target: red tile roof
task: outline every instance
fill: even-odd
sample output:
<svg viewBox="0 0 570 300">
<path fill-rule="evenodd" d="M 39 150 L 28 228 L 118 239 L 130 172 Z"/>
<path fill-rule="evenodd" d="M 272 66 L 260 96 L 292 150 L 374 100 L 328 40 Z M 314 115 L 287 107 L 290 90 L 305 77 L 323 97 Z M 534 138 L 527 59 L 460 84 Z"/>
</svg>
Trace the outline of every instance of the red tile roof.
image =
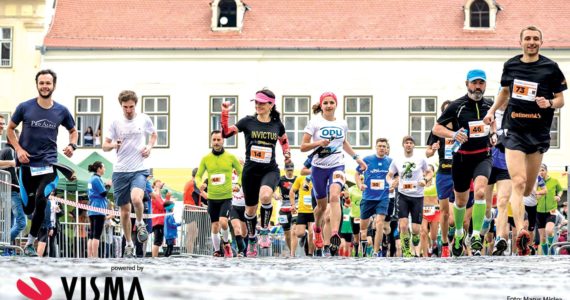
<svg viewBox="0 0 570 300">
<path fill-rule="evenodd" d="M 189 49 L 283 48 L 304 49 L 326 48 L 333 49 L 425 48 L 518 48 L 518 35 L 521 28 L 530 24 L 538 25 L 545 34 L 544 48 L 570 49 L 570 11 L 567 0 L 497 0 L 502 9 L 497 15 L 496 30 L 480 32 L 463 30 L 465 0 L 291 0 L 284 1 L 268 0 L 244 0 L 252 9 L 246 13 L 242 32 L 213 32 L 210 27 L 211 13 L 210 0 L 57 0 L 56 13 L 44 42 L 47 49 L 99 48 L 170 49 L 174 48 Z"/>
</svg>

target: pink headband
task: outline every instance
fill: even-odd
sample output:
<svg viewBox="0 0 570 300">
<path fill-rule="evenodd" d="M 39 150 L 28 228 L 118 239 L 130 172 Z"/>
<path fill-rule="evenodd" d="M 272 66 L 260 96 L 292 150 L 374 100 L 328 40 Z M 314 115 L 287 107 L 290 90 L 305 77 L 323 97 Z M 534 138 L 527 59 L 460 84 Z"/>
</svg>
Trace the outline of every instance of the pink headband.
<svg viewBox="0 0 570 300">
<path fill-rule="evenodd" d="M 337 102 L 337 98 L 335 94 L 331 92 L 327 92 L 323 93 L 320 97 L 320 104 L 321 106 L 323 102 L 326 97 L 331 97 L 333 98 L 335 102 Z"/>
<path fill-rule="evenodd" d="M 275 99 L 268 96 L 263 93 L 259 92 L 260 93 L 256 93 L 255 99 L 252 99 L 252 100 L 263 103 L 270 103 L 274 104 L 275 103 Z"/>
</svg>

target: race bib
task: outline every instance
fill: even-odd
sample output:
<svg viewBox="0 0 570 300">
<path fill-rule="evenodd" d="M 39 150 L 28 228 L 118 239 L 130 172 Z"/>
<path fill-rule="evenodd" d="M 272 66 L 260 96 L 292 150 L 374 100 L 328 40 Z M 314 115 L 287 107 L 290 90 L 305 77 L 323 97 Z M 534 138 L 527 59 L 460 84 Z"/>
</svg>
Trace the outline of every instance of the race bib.
<svg viewBox="0 0 570 300">
<path fill-rule="evenodd" d="M 30 167 L 31 176 L 36 176 L 53 173 L 53 167 L 51 166 L 46 166 L 44 167 Z"/>
<path fill-rule="evenodd" d="M 307 195 L 303 197 L 303 203 L 307 206 L 312 206 L 312 197 L 309 195 Z"/>
<path fill-rule="evenodd" d="M 343 215 L 343 222 L 347 222 L 350 221 L 350 216 L 348 215 Z"/>
<path fill-rule="evenodd" d="M 360 224 L 361 219 L 359 218 L 354 218 L 353 221 L 353 223 L 358 224 Z"/>
<path fill-rule="evenodd" d="M 250 160 L 259 163 L 269 163 L 271 162 L 272 154 L 272 150 L 270 147 L 266 147 L 254 145 L 252 147 L 251 145 L 250 156 Z"/>
<path fill-rule="evenodd" d="M 333 182 L 335 183 L 339 183 L 343 185 L 345 184 L 345 175 L 343 171 L 338 170 L 333 172 Z"/>
<path fill-rule="evenodd" d="M 407 181 L 402 183 L 402 189 L 408 191 L 416 191 L 417 189 L 417 181 Z"/>
<path fill-rule="evenodd" d="M 454 139 L 449 138 L 445 138 L 444 157 L 444 159 L 448 160 L 453 158 L 453 153 L 452 148 L 454 143 Z"/>
<path fill-rule="evenodd" d="M 372 191 L 373 190 L 384 190 L 385 188 L 385 181 L 382 179 L 371 179 L 370 183 Z"/>
<path fill-rule="evenodd" d="M 512 98 L 529 101 L 535 101 L 535 99 L 538 87 L 538 83 L 526 81 L 515 79 L 513 85 Z"/>
<path fill-rule="evenodd" d="M 279 215 L 278 218 L 279 223 L 281 224 L 285 224 L 289 223 L 288 220 L 288 219 L 287 215 Z"/>
<path fill-rule="evenodd" d="M 210 180 L 211 184 L 215 186 L 219 185 L 223 185 L 225 182 L 225 174 L 213 174 L 210 178 Z"/>
<path fill-rule="evenodd" d="M 432 216 L 434 215 L 436 211 L 435 206 L 424 206 L 423 209 L 423 215 L 426 216 Z"/>
<path fill-rule="evenodd" d="M 489 133 L 490 129 L 490 126 L 485 124 L 482 120 L 480 121 L 473 121 L 469 122 L 469 136 L 470 138 L 474 138 L 487 137 Z"/>
</svg>

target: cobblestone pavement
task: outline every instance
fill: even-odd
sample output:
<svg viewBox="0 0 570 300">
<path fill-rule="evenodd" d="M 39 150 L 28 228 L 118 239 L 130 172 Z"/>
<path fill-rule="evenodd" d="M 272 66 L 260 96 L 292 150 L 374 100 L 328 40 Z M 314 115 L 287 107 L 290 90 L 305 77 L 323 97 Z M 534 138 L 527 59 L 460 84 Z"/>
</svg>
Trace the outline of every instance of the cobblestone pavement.
<svg viewBox="0 0 570 300">
<path fill-rule="evenodd" d="M 61 277 L 66 277 L 69 284 L 73 277 L 86 277 L 86 299 L 94 299 L 94 293 L 90 283 L 93 276 L 100 295 L 100 299 L 104 299 L 105 277 L 124 277 L 125 300 L 133 283 L 133 276 L 138 278 L 145 299 L 318 299 L 368 299 L 389 297 L 393 299 L 493 299 L 519 300 L 511 297 L 537 297 L 542 300 L 570 299 L 570 257 L 470 257 L 450 259 L 404 259 L 304 258 L 260 258 L 256 259 L 238 258 L 230 259 L 203 257 L 199 258 L 119 259 L 96 260 L 80 259 L 0 258 L 0 299 L 23 299 L 15 284 L 20 279 L 32 286 L 30 277 L 41 279 L 51 287 L 54 299 L 67 299 Z M 79 278 L 72 299 L 81 299 L 81 282 Z"/>
</svg>

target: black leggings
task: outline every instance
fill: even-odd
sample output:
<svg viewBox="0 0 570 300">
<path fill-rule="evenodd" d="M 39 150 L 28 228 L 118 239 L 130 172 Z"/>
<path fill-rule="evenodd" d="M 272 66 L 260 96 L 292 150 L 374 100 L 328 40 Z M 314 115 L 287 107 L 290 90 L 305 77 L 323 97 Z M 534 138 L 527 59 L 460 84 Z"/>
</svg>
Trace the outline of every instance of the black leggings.
<svg viewBox="0 0 570 300">
<path fill-rule="evenodd" d="M 52 191 L 56 188 L 58 180 L 57 172 L 54 168 L 52 173 L 34 176 L 31 175 L 30 166 L 20 166 L 19 171 L 20 188 L 22 200 L 28 203 L 23 205 L 24 214 L 29 215 L 33 213 L 30 234 L 35 237 L 37 237 L 42 223 L 44 220 L 47 200 Z"/>
<path fill-rule="evenodd" d="M 242 184 L 245 200 L 247 206 L 256 206 L 259 202 L 259 193 L 262 186 L 268 186 L 274 191 L 279 182 L 279 178 L 280 174 L 277 166 L 273 167 L 271 166 L 263 168 L 258 167 L 246 164 L 244 167 L 242 174 Z"/>
<path fill-rule="evenodd" d="M 90 224 L 90 228 L 88 236 L 89 239 L 93 239 L 100 240 L 100 239 L 103 229 L 105 221 L 105 215 L 90 215 L 89 218 Z"/>
</svg>

